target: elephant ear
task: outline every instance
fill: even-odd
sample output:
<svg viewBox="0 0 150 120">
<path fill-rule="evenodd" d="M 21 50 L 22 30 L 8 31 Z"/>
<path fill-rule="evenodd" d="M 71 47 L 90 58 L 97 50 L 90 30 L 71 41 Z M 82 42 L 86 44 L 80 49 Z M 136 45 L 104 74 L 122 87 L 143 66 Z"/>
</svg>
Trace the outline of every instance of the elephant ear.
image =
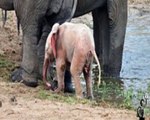
<svg viewBox="0 0 150 120">
<path fill-rule="evenodd" d="M 55 23 L 52 28 L 51 34 L 52 32 L 51 40 L 51 44 L 53 53 L 55 58 L 57 57 L 57 54 L 56 49 L 57 51 L 56 46 L 58 36 L 56 35 L 58 35 L 59 25 L 58 23 Z"/>
<path fill-rule="evenodd" d="M 53 33 L 51 39 L 51 44 L 53 53 L 55 58 L 57 57 L 56 54 L 56 33 Z"/>
</svg>

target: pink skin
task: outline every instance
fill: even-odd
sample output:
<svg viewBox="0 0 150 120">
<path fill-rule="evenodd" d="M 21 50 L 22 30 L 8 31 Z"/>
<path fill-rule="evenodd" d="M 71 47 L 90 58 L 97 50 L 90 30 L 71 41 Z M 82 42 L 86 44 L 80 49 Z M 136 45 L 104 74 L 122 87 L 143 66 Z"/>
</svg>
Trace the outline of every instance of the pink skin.
<svg viewBox="0 0 150 120">
<path fill-rule="evenodd" d="M 92 86 L 91 71 L 91 65 L 93 61 L 93 55 L 99 67 L 99 84 L 100 82 L 100 65 L 98 59 L 96 55 L 95 50 L 94 40 L 89 28 L 86 26 L 82 24 L 65 23 L 61 25 L 57 24 L 54 25 L 51 32 L 48 37 L 46 44 L 45 51 L 45 56 L 43 68 L 43 80 L 46 86 L 50 89 L 51 87 L 50 83 L 48 83 L 46 78 L 47 74 L 47 70 L 50 60 L 52 63 L 53 58 L 57 59 L 56 60 L 56 68 L 58 83 L 58 88 L 53 92 L 59 92 L 63 90 L 64 90 L 64 77 L 65 69 L 70 67 L 70 71 L 75 84 L 75 89 L 77 98 L 81 98 L 83 97 L 81 85 L 80 80 L 80 76 L 82 72 L 83 72 L 86 83 L 87 93 L 87 97 L 93 98 Z M 70 63 L 70 65 L 69 66 L 65 63 Z"/>
<path fill-rule="evenodd" d="M 51 85 L 47 80 L 47 71 L 49 64 L 50 60 L 49 62 L 49 59 L 46 58 L 44 61 L 43 69 L 44 67 L 43 72 L 43 80 L 46 86 L 47 91 L 49 89 L 51 89 Z"/>
<path fill-rule="evenodd" d="M 43 67 L 43 80 L 45 84 L 46 88 L 46 89 L 50 90 L 48 89 L 52 89 L 51 86 L 51 85 L 47 80 L 47 72 L 49 64 L 54 61 L 54 56 L 56 59 L 56 54 L 55 41 L 56 37 L 55 39 L 56 36 L 54 32 L 52 35 L 51 33 L 47 39 L 47 40 L 45 48 L 45 55 Z M 49 46 L 52 46 L 50 49 Z M 51 49 L 52 47 L 53 49 L 54 50 Z"/>
</svg>

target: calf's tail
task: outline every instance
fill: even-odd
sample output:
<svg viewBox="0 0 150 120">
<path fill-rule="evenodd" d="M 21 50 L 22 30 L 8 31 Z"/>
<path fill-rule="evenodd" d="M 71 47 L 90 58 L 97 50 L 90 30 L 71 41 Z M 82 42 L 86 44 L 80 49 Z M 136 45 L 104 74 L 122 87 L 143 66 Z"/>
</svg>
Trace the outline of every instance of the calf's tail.
<svg viewBox="0 0 150 120">
<path fill-rule="evenodd" d="M 97 84 L 99 88 L 99 86 L 101 82 L 101 68 L 100 63 L 96 54 L 95 50 L 93 50 L 90 52 L 94 55 L 93 56 L 95 59 L 98 66 L 99 75 L 98 76 L 98 84 Z"/>
</svg>

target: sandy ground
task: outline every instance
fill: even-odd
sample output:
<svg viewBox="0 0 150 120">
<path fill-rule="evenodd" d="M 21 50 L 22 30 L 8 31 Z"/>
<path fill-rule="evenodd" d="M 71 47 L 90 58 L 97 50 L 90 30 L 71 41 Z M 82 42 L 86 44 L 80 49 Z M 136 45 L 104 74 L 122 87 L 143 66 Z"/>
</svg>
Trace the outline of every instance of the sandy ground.
<svg viewBox="0 0 150 120">
<path fill-rule="evenodd" d="M 35 88 L 31 88 L 27 87 L 22 84 L 18 83 L 13 83 L 9 82 L 2 77 L 0 77 L 0 120 L 44 120 L 97 120 L 137 120 L 136 113 L 135 111 L 117 109 L 115 108 L 109 108 L 111 107 L 106 108 L 97 106 L 97 107 L 90 105 L 86 104 L 69 104 L 61 102 L 57 102 L 49 100 L 42 100 L 36 97 L 36 95 L 41 88 L 39 87 Z M 16 22 L 14 13 L 10 13 L 9 18 L 6 24 L 5 28 L 2 28 L 2 23 L 0 20 L 0 55 L 6 56 L 8 59 L 13 61 L 17 64 L 19 64 L 21 59 L 21 47 L 22 43 L 19 36 L 17 35 Z M 86 19 L 92 18 L 90 16 L 84 17 Z M 150 118 L 147 118 L 147 120 L 150 120 Z M 80 20 L 78 21 L 82 20 L 84 19 L 78 19 Z"/>
<path fill-rule="evenodd" d="M 66 103 L 58 102 L 47 100 L 42 100 L 35 97 L 40 88 L 29 88 L 21 84 L 15 83 L 11 83 L 1 82 L 0 85 L 0 100 L 2 104 L 2 106 L 0 109 L 0 119 L 3 120 L 44 120 L 82 120 L 126 120 L 127 118 L 131 120 L 137 120 L 135 112 L 127 110 L 122 110 L 111 108 L 95 107 L 90 105 L 76 104 L 71 104 L 71 105 Z"/>
</svg>

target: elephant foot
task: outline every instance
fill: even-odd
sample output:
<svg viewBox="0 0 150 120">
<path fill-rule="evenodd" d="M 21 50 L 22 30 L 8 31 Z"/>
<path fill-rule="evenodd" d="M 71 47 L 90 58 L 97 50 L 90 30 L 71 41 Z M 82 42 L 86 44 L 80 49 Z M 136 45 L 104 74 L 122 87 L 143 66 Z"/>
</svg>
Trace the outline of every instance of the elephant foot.
<svg viewBox="0 0 150 120">
<path fill-rule="evenodd" d="M 75 89 L 73 87 L 72 83 L 67 83 L 66 81 L 65 86 L 64 92 L 71 93 L 75 93 Z"/>
<path fill-rule="evenodd" d="M 48 90 L 53 90 L 52 85 L 48 82 L 46 82 L 45 85 L 45 89 Z"/>
<path fill-rule="evenodd" d="M 107 77 L 110 78 L 108 77 L 118 79 L 120 76 L 120 70 L 116 69 L 117 68 L 112 68 L 107 65 L 103 65 L 103 71 L 102 75 L 103 77 Z"/>
<path fill-rule="evenodd" d="M 65 81 L 64 79 L 65 85 L 64 92 L 73 93 L 75 93 L 75 89 L 74 89 L 72 84 L 71 75 L 69 71 L 67 70 L 66 69 L 65 76 Z"/>
<path fill-rule="evenodd" d="M 75 91 L 71 82 L 68 82 L 68 80 L 65 80 L 65 85 L 64 92 L 69 93 L 75 93 Z M 51 88 L 54 92 L 58 87 L 58 83 L 57 80 L 53 80 L 53 82 L 51 84 Z M 69 79 L 69 81 L 70 81 L 70 80 Z"/>
<path fill-rule="evenodd" d="M 21 82 L 27 86 L 32 87 L 37 87 L 38 86 L 38 82 L 37 79 L 33 79 L 33 78 L 30 80 L 24 80 Z"/>
<path fill-rule="evenodd" d="M 72 84 L 70 72 L 68 71 L 66 71 L 65 74 L 65 78 L 64 82 L 65 84 L 64 88 L 64 92 L 69 93 L 75 93 L 75 89 L 74 89 Z M 51 84 L 51 86 L 52 90 L 55 91 L 58 87 L 58 83 L 56 78 L 55 76 Z"/>
<path fill-rule="evenodd" d="M 64 90 L 63 89 L 62 87 L 61 87 L 56 89 L 55 88 L 54 93 L 59 93 Z"/>
<path fill-rule="evenodd" d="M 23 72 L 22 68 L 17 68 L 19 69 L 14 70 L 11 75 L 11 78 L 12 82 L 20 82 L 22 79 L 22 70 Z"/>
<path fill-rule="evenodd" d="M 94 100 L 94 97 L 92 96 L 87 96 L 87 99 L 92 100 Z"/>
<path fill-rule="evenodd" d="M 16 69 L 16 70 L 12 72 L 11 77 L 12 82 L 21 82 L 27 86 L 32 87 L 37 87 L 38 85 L 38 80 L 35 78 L 31 76 L 27 73 L 21 68 L 20 68 Z"/>
<path fill-rule="evenodd" d="M 82 100 L 80 99 L 84 99 L 85 98 L 81 95 L 76 95 L 76 98 Z"/>
</svg>

